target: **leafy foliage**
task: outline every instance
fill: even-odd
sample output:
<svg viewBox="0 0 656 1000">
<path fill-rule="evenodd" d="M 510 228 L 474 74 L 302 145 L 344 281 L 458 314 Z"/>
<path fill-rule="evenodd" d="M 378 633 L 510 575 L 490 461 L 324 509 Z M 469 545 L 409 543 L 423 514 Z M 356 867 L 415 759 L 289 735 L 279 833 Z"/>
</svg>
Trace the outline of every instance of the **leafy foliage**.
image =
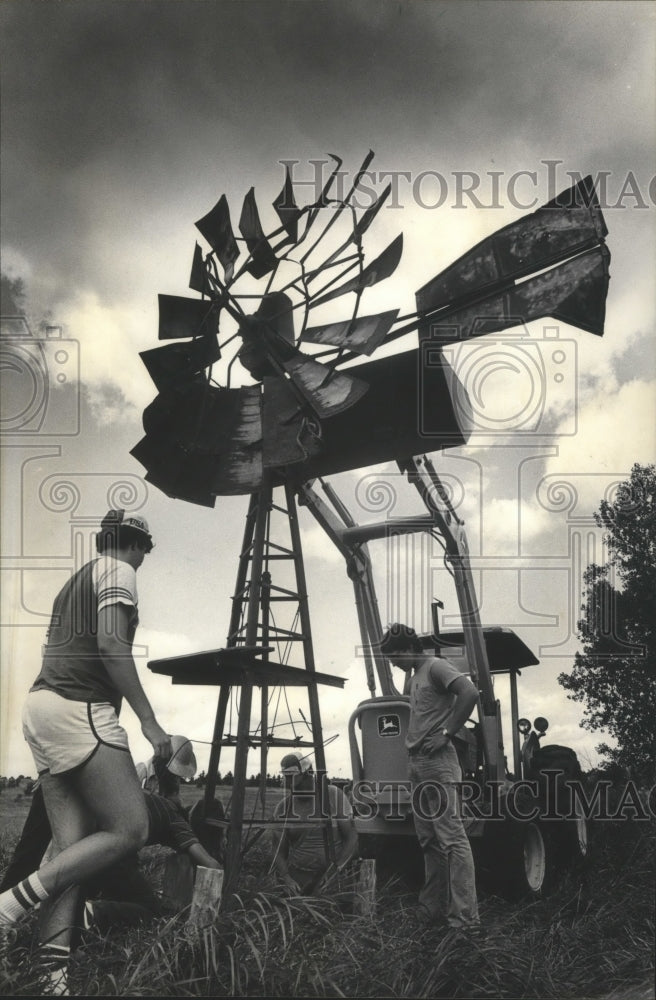
<svg viewBox="0 0 656 1000">
<path fill-rule="evenodd" d="M 584 576 L 586 587 L 584 616 L 577 625 L 584 650 L 576 654 L 572 674 L 560 674 L 559 680 L 572 699 L 585 704 L 584 727 L 590 730 L 605 730 L 617 740 L 617 748 L 602 744 L 598 748 L 612 763 L 631 769 L 633 773 L 647 780 L 654 778 L 653 748 L 656 744 L 656 617 L 653 612 L 656 592 L 656 466 L 634 464 L 629 480 L 620 484 L 613 501 L 603 500 L 594 516 L 597 524 L 604 529 L 609 558 L 604 565 L 590 564 Z"/>
<path fill-rule="evenodd" d="M 25 299 L 26 295 L 24 283 L 20 277 L 13 278 L 3 273 L 0 276 L 0 316 L 11 316 L 22 315 L 25 310 Z"/>
</svg>

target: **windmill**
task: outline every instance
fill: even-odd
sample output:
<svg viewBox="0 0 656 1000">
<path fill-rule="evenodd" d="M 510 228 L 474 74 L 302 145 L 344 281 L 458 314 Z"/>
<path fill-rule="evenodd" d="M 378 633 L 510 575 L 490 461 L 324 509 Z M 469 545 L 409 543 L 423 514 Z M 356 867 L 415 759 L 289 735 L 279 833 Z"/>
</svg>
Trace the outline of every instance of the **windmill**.
<svg viewBox="0 0 656 1000">
<path fill-rule="evenodd" d="M 145 480 L 171 497 L 212 508 L 221 495 L 250 495 L 226 649 L 151 662 L 150 667 L 180 683 L 220 685 L 205 801 L 210 806 L 222 745 L 236 748 L 227 868 L 229 881 L 239 865 L 248 748 L 260 747 L 261 774 L 266 776 L 266 752 L 273 746 L 312 746 L 319 771 L 325 768 L 317 684 L 343 685 L 343 681 L 315 670 L 295 495 L 307 479 L 465 444 L 473 427 L 467 394 L 447 360 L 447 346 L 548 316 L 601 336 L 603 332 L 609 256 L 604 240 L 607 232 L 591 179 L 586 178 L 536 211 L 492 234 L 417 291 L 415 312 L 401 316 L 398 309 L 372 314 L 365 310 L 369 289 L 392 276 L 401 258 L 403 239 L 399 234 L 370 262 L 366 258 L 363 239 L 390 195 L 390 185 L 364 209 L 358 207 L 358 188 L 374 156 L 369 152 L 346 195 L 333 193 L 342 163 L 339 157 L 316 201 L 299 208 L 289 172 L 273 205 L 279 225 L 265 234 L 252 187 L 243 201 L 236 238 L 225 195 L 195 224 L 210 250 L 195 243 L 189 285 L 196 297 L 159 295 L 159 340 L 170 342 L 140 354 L 158 392 L 143 414 L 145 435 L 130 453 L 146 467 Z M 297 684 L 308 688 L 310 739 L 275 737 L 268 718 L 269 687 Z M 271 661 L 269 654 L 284 639 L 302 644 L 304 670 Z M 272 601 L 295 603 L 300 628 L 281 630 L 271 614 Z M 226 714 L 234 687 L 241 689 L 237 735 L 225 734 Z M 283 588 L 272 580 L 273 559 L 287 560 L 293 567 L 293 585 Z M 271 535 L 274 510 L 287 522 L 289 545 L 277 545 Z M 250 729 L 253 685 L 262 688 L 261 719 L 256 731 Z M 390 354 L 382 349 L 417 330 L 418 342 L 412 349 Z M 275 489 L 284 491 L 283 504 L 273 503 Z M 214 376 L 220 360 L 223 382 Z"/>
</svg>

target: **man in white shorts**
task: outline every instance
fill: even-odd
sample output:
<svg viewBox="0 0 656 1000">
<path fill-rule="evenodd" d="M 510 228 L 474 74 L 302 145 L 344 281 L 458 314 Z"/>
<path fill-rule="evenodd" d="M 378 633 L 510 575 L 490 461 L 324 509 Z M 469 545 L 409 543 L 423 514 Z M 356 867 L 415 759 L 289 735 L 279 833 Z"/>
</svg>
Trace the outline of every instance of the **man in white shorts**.
<svg viewBox="0 0 656 1000">
<path fill-rule="evenodd" d="M 136 572 L 154 545 L 145 518 L 119 510 L 109 510 L 95 539 L 99 557 L 86 564 L 67 582 L 55 599 L 41 670 L 27 698 L 23 714 L 23 729 L 37 766 L 53 837 L 55 856 L 17 886 L 0 893 L 0 928 L 8 929 L 27 911 L 41 902 L 44 913 L 41 935 L 52 972 L 52 993 L 66 993 L 66 969 L 79 883 L 143 846 L 148 833 L 148 820 L 142 791 L 125 733 L 117 719 L 124 697 L 140 720 L 143 733 L 157 754 L 167 759 L 171 756 L 171 739 L 158 723 L 138 676 L 131 649 L 138 622 Z"/>
</svg>

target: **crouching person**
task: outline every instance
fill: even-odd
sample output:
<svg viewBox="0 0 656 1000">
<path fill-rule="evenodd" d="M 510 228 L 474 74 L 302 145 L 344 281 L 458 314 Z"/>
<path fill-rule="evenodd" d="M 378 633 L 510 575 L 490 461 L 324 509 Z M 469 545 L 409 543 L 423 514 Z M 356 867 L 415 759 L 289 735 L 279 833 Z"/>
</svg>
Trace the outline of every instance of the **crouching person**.
<svg viewBox="0 0 656 1000">
<path fill-rule="evenodd" d="M 168 763 L 155 756 L 145 765 L 137 765 L 137 773 L 145 779 L 143 792 L 148 819 L 148 831 L 145 846 L 164 846 L 188 857 L 192 865 L 218 869 L 223 867 L 221 854 L 216 858 L 203 845 L 180 799 L 180 778 L 192 778 L 196 771 L 196 762 L 192 743 L 184 737 L 173 735 L 171 739 L 172 755 Z M 83 887 L 86 898 L 82 924 L 87 930 L 94 925 L 102 934 L 118 924 L 124 926 L 147 922 L 154 918 L 175 913 L 175 907 L 166 899 L 166 889 L 161 896 L 157 894 L 141 868 L 136 852 Z"/>
<path fill-rule="evenodd" d="M 327 784 L 324 806 L 330 820 L 322 819 L 318 806 L 317 779 L 309 760 L 296 752 L 284 756 L 280 764 L 286 794 L 274 811 L 274 818 L 283 822 L 282 831 L 274 836 L 274 857 L 272 865 L 284 885 L 291 893 L 308 895 L 318 892 L 340 873 L 357 852 L 358 843 L 351 805 L 342 791 L 334 785 Z M 326 831 L 328 831 L 328 852 L 326 848 Z"/>
</svg>

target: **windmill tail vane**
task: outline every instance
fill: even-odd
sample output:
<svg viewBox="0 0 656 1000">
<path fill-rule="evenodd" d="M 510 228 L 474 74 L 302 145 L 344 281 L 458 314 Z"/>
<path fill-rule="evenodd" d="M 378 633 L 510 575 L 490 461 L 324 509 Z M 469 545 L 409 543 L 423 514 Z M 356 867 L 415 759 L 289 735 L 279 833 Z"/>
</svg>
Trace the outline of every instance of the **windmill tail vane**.
<svg viewBox="0 0 656 1000">
<path fill-rule="evenodd" d="M 367 263 L 362 241 L 390 194 L 390 185 L 359 215 L 353 196 L 374 154 L 370 150 L 345 197 L 330 197 L 342 161 L 339 157 L 316 201 L 298 207 L 289 170 L 273 206 L 279 224 L 266 233 L 252 187 L 245 195 L 239 219 L 240 238 L 235 237 L 225 194 L 196 225 L 209 250 L 195 243 L 188 286 L 201 297 L 159 294 L 159 340 L 168 343 L 140 353 L 158 394 L 144 412 L 144 436 L 130 453 L 146 467 L 145 479 L 171 497 L 213 507 L 217 496 L 248 494 L 258 490 L 266 473 L 275 483 L 292 482 L 467 443 L 472 427 L 462 401 L 467 395 L 440 348 L 548 316 L 599 336 L 603 334 L 610 258 L 605 242 L 607 231 L 591 177 L 584 178 L 540 208 L 488 236 L 416 291 L 416 312 L 399 316 L 399 308 L 371 314 L 359 312 L 371 289 L 394 274 L 402 257 L 402 233 Z M 375 359 L 376 352 L 417 330 L 415 348 Z M 214 368 L 231 342 L 236 348 L 227 368 L 228 385 L 218 384 Z M 219 326 L 224 316 L 236 328 L 219 342 Z M 253 383 L 229 387 L 233 370 Z M 317 325 L 307 325 L 315 309 L 328 317 Z M 338 316 L 342 302 L 350 302 L 346 315 Z M 320 218 L 326 223 L 315 233 Z"/>
</svg>

